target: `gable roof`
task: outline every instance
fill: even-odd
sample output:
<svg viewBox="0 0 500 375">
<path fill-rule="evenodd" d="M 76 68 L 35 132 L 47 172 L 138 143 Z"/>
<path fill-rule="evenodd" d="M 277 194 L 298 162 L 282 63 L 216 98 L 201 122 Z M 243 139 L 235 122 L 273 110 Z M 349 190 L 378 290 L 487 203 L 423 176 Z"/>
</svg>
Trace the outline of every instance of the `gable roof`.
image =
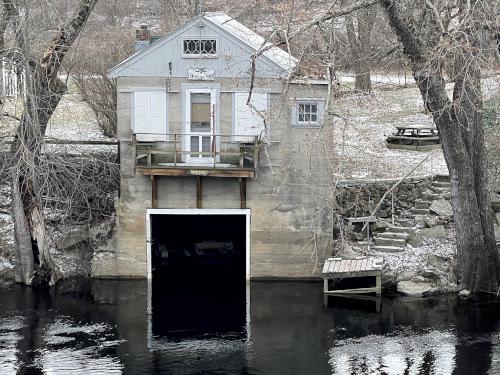
<svg viewBox="0 0 500 375">
<path fill-rule="evenodd" d="M 200 21 L 200 19 L 207 21 L 217 29 L 219 29 L 226 34 L 228 34 L 251 49 L 256 52 L 260 49 L 267 48 L 261 55 L 267 60 L 278 67 L 289 75 L 292 74 L 297 64 L 298 60 L 285 51 L 267 42 L 264 38 L 223 12 L 207 12 L 192 19 L 183 25 L 141 50 L 132 55 L 109 70 L 108 74 L 112 77 L 117 77 L 122 69 L 139 60 L 158 48 L 165 43 L 174 38 L 181 32 Z"/>
<path fill-rule="evenodd" d="M 286 71 L 292 71 L 295 67 L 298 61 L 296 58 L 280 48 L 275 46 L 268 42 L 261 36 L 223 12 L 205 12 L 203 17 L 237 38 L 256 51 L 265 48 L 270 48 L 262 53 L 263 55 Z"/>
</svg>

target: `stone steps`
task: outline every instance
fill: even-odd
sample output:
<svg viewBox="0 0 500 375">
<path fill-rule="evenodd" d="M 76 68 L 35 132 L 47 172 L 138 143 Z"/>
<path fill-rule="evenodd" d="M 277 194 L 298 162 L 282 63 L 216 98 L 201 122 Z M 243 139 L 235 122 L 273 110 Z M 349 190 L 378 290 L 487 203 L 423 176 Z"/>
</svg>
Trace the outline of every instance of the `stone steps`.
<svg viewBox="0 0 500 375">
<path fill-rule="evenodd" d="M 430 188 L 431 191 L 437 194 L 440 194 L 448 192 L 450 190 L 449 186 L 448 188 L 444 187 L 438 187 L 431 185 Z"/>
<path fill-rule="evenodd" d="M 431 186 L 442 188 L 450 188 L 451 186 L 450 182 L 442 181 L 433 181 L 431 184 Z"/>
<path fill-rule="evenodd" d="M 431 206 L 431 202 L 430 201 L 422 200 L 416 200 L 415 203 L 415 208 L 418 209 L 427 209 Z"/>
<path fill-rule="evenodd" d="M 405 232 L 391 232 L 387 231 L 382 233 L 381 233 L 378 235 L 379 237 L 397 239 L 401 239 L 406 240 L 409 238 L 409 234 Z"/>
<path fill-rule="evenodd" d="M 422 193 L 422 197 L 426 199 L 427 200 L 431 201 L 436 200 L 441 198 L 440 194 L 438 194 L 431 192 L 427 192 L 427 191 Z"/>
<path fill-rule="evenodd" d="M 386 253 L 395 253 L 404 251 L 404 249 L 403 247 L 391 246 L 379 246 L 377 245 L 372 248 L 374 251 Z"/>
<path fill-rule="evenodd" d="M 404 233 L 411 234 L 415 232 L 415 228 L 411 227 L 402 227 L 404 226 L 399 227 L 393 226 L 394 227 L 389 227 L 388 230 L 393 233 Z"/>
<path fill-rule="evenodd" d="M 376 246 L 389 246 L 400 247 L 404 248 L 405 247 L 407 242 L 406 239 L 391 238 L 379 237 L 374 237 L 374 241 Z"/>
<path fill-rule="evenodd" d="M 411 213 L 415 215 L 428 215 L 430 212 L 428 208 L 422 209 L 417 208 L 413 208 Z"/>
<path fill-rule="evenodd" d="M 369 241 L 358 241 L 357 244 L 358 248 L 359 247 L 367 248 L 369 245 L 373 245 L 374 244 Z"/>
<path fill-rule="evenodd" d="M 400 225 L 402 227 L 412 227 L 414 223 L 414 220 L 410 219 L 398 218 L 397 220 L 396 218 L 396 223 Z"/>
</svg>

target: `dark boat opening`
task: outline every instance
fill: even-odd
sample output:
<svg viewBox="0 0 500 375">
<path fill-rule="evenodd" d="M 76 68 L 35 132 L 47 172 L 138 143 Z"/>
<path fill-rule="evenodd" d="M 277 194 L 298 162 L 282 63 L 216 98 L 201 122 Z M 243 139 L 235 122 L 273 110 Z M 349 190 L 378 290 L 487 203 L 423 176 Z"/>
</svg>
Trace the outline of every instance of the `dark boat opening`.
<svg viewBox="0 0 500 375">
<path fill-rule="evenodd" d="M 152 303 L 152 333 L 175 339 L 193 338 L 223 332 L 244 335 L 246 321 L 246 215 L 183 215 L 165 214 L 163 215 L 151 215 Z"/>
</svg>

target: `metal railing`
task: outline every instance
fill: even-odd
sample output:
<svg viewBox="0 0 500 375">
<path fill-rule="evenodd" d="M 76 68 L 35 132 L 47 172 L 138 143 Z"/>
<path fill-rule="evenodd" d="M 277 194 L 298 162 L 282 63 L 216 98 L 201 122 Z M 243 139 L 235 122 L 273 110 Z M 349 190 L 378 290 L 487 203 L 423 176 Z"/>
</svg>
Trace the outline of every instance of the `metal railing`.
<svg viewBox="0 0 500 375">
<path fill-rule="evenodd" d="M 231 164 L 231 166 L 237 168 L 258 170 L 258 159 L 259 147 L 261 140 L 261 136 L 254 136 L 233 134 L 229 135 L 220 134 L 178 133 L 159 134 L 151 133 L 134 133 L 132 136 L 132 145 L 134 149 L 135 161 L 135 166 L 144 166 L 151 167 L 155 166 L 175 168 L 183 166 L 187 164 L 195 164 L 209 167 L 216 168 L 222 164 Z M 195 150 L 189 150 L 191 139 L 190 137 L 205 137 L 210 139 L 210 144 L 209 151 Z M 168 161 L 159 163 L 154 160 L 156 158 L 165 159 Z M 139 162 L 145 159 L 145 164 Z"/>
</svg>

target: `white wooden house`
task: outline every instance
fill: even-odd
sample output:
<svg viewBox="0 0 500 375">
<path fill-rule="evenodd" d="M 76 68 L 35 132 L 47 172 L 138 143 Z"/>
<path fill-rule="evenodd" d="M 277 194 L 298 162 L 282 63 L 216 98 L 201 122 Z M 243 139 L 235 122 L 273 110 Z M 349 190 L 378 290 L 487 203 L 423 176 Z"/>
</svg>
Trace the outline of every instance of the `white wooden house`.
<svg viewBox="0 0 500 375">
<path fill-rule="evenodd" d="M 299 180 L 303 177 L 300 171 L 284 167 L 283 150 L 300 143 L 301 139 L 322 126 L 327 86 L 325 82 L 305 83 L 294 78 L 298 60 L 280 48 L 266 45 L 264 38 L 222 12 L 202 14 L 146 47 L 111 69 L 109 75 L 117 79 L 118 101 L 118 133 L 121 156 L 121 193 L 118 208 L 118 231 L 110 246 L 111 252 L 94 262 L 94 276 L 124 276 L 151 277 L 159 258 L 172 259 L 180 238 L 232 242 L 242 251 L 242 266 L 245 277 L 309 277 L 316 274 L 307 245 L 312 229 L 305 224 L 313 209 L 308 186 L 278 193 L 279 176 L 286 172 L 288 181 Z M 188 255 L 193 243 L 181 245 Z"/>
</svg>

